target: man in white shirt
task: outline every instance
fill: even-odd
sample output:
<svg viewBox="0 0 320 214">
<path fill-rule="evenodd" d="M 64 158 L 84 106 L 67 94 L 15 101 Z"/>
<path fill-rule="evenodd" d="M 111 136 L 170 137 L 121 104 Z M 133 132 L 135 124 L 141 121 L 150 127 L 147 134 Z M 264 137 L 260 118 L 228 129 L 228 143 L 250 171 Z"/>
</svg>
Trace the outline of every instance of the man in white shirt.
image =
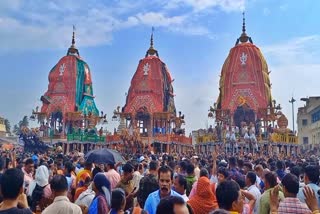
<svg viewBox="0 0 320 214">
<path fill-rule="evenodd" d="M 314 192 L 316 196 L 318 196 L 318 192 L 320 189 L 320 188 L 317 184 L 319 180 L 320 173 L 319 172 L 319 167 L 314 165 L 309 165 L 305 167 L 304 172 L 304 181 L 305 185 L 310 187 Z M 298 192 L 297 196 L 301 202 L 305 203 L 305 196 L 303 192 L 303 188 L 300 188 L 299 192 Z M 320 204 L 320 198 L 318 197 L 317 198 L 318 203 L 318 207 Z"/>
<path fill-rule="evenodd" d="M 175 191 L 181 195 L 185 202 L 187 202 L 189 199 L 186 194 L 187 182 L 185 176 L 181 175 L 177 175 L 176 177 L 175 175 L 174 181 L 174 185 L 173 187 L 174 191 Z"/>
<path fill-rule="evenodd" d="M 256 180 L 257 176 L 254 172 L 250 171 L 249 171 L 246 176 L 245 182 L 247 187 L 248 192 L 254 195 L 256 200 L 256 202 L 253 211 L 256 214 L 258 213 L 259 201 L 260 201 L 261 193 L 257 186 L 256 185 Z"/>
<path fill-rule="evenodd" d="M 50 183 L 50 186 L 55 198 L 52 204 L 47 207 L 42 213 L 43 214 L 82 214 L 82 210 L 79 206 L 75 204 L 70 202 L 67 196 L 68 188 L 67 180 L 65 176 L 61 175 L 57 175 L 55 176 L 54 176 Z"/>
<path fill-rule="evenodd" d="M 140 173 L 138 169 L 139 169 L 139 164 L 137 162 L 133 162 L 134 170 L 133 175 L 133 179 L 132 179 L 135 190 L 135 194 L 139 189 L 139 185 L 140 181 L 143 176 Z"/>
<path fill-rule="evenodd" d="M 198 156 L 193 156 L 192 159 L 192 161 L 195 167 L 194 172 L 195 175 L 197 180 L 200 178 L 200 170 L 199 165 Z"/>
<path fill-rule="evenodd" d="M 22 167 L 22 171 L 24 174 L 24 187 L 26 192 L 28 192 L 29 188 L 29 185 L 32 183 L 33 179 L 34 165 L 34 161 L 30 158 L 28 159 L 26 159 L 25 162 L 23 169 Z"/>
</svg>

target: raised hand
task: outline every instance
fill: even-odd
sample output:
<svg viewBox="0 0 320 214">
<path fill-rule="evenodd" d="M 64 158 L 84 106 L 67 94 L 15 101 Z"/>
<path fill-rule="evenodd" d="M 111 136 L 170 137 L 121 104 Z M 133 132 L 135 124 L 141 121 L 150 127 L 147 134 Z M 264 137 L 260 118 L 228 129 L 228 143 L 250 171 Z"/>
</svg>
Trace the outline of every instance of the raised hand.
<svg viewBox="0 0 320 214">
<path fill-rule="evenodd" d="M 280 186 L 278 185 L 276 186 L 275 186 L 273 190 L 270 191 L 270 212 L 277 212 L 279 205 L 279 194 Z"/>
<path fill-rule="evenodd" d="M 316 196 L 314 191 L 309 186 L 305 186 L 303 190 L 303 192 L 305 196 L 305 201 L 310 210 L 313 211 L 318 210 L 318 204 Z"/>
</svg>

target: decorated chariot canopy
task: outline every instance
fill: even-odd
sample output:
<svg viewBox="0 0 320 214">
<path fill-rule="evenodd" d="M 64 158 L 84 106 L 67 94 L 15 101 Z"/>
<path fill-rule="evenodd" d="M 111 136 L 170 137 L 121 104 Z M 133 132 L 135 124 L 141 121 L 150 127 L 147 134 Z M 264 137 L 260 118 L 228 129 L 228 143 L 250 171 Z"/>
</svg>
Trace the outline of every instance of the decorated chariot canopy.
<svg viewBox="0 0 320 214">
<path fill-rule="evenodd" d="M 144 58 L 140 60 L 136 71 L 131 81 L 131 84 L 127 96 L 126 104 L 123 108 L 123 113 L 147 113 L 152 114 L 156 112 L 169 112 L 176 115 L 176 110 L 174 100 L 173 86 L 172 85 L 173 80 L 170 74 L 169 70 L 164 62 L 160 58 L 157 50 L 153 46 L 153 34 L 152 32 L 150 46 Z"/>
<path fill-rule="evenodd" d="M 127 95 L 125 105 L 121 108 L 119 105 L 114 111 L 113 120 L 121 120 L 117 132 L 126 147 L 136 147 L 154 144 L 160 145 L 178 143 L 182 143 L 191 144 L 191 138 L 185 139 L 185 129 L 181 127 L 185 124 L 183 112 L 177 112 L 174 99 L 173 80 L 166 64 L 160 59 L 158 51 L 154 48 L 153 33 L 153 29 L 152 31 L 149 50 L 148 49 L 144 58 L 140 60 L 137 68 L 131 80 L 131 83 Z M 173 138 L 178 136 L 181 138 Z M 111 137 L 109 141 L 113 141 Z M 159 151 L 163 151 L 161 148 Z"/>
<path fill-rule="evenodd" d="M 235 46 L 230 51 L 222 67 L 219 85 L 219 96 L 213 108 L 220 110 L 227 116 L 229 116 L 234 123 L 238 126 L 244 121 L 248 123 L 253 122 L 258 118 L 261 118 L 264 114 L 263 109 L 272 108 L 276 107 L 271 94 L 271 84 L 270 82 L 268 66 L 262 53 L 258 47 L 254 45 L 252 39 L 246 34 L 245 18 L 243 17 L 242 35 L 237 40 Z M 217 115 L 218 117 L 224 115 Z"/>
<path fill-rule="evenodd" d="M 266 143 L 288 143 L 293 145 L 297 144 L 297 138 L 293 132 L 287 128 L 288 124 L 287 118 L 281 111 L 281 106 L 272 98 L 271 91 L 270 72 L 266 61 L 261 51 L 253 42 L 251 38 L 246 32 L 245 18 L 243 12 L 243 19 L 242 32 L 240 36 L 236 41 L 235 45 L 230 51 L 222 67 L 219 85 L 219 96 L 217 100 L 209 109 L 208 118 L 215 118 L 215 124 L 206 130 L 196 131 L 197 143 L 225 143 L 232 146 L 236 150 L 240 144 L 250 147 L 251 151 L 258 148 L 257 142 Z"/>
<path fill-rule="evenodd" d="M 70 113 L 74 113 L 79 112 L 83 115 L 91 115 L 100 116 L 94 100 L 92 82 L 90 69 L 87 63 L 82 59 L 78 50 L 75 45 L 75 32 L 73 30 L 72 43 L 67 52 L 67 55 L 60 59 L 58 63 L 52 68 L 49 74 L 49 82 L 48 89 L 43 96 L 41 96 L 42 105 L 41 109 L 41 113 L 46 115 L 48 118 L 59 119 L 60 121 L 66 119 L 66 115 L 69 114 L 68 118 L 70 119 Z"/>
</svg>

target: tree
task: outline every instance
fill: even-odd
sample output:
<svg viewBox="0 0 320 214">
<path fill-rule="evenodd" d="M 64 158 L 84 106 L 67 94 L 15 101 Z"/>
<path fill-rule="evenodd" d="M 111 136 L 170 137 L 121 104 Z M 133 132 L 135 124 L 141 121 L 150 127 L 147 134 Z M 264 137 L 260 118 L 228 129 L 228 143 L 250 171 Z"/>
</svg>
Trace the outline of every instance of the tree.
<svg viewBox="0 0 320 214">
<path fill-rule="evenodd" d="M 21 134 L 20 133 L 20 129 L 17 123 L 16 125 L 14 125 L 13 129 L 13 133 L 17 135 Z"/>
<path fill-rule="evenodd" d="M 29 125 L 28 116 L 24 116 L 22 120 L 20 121 L 19 122 L 19 128 L 24 127 L 22 126 L 28 127 Z"/>
<path fill-rule="evenodd" d="M 6 131 L 6 132 L 11 134 L 11 125 L 9 120 L 7 119 L 5 119 L 4 123 L 5 121 Z"/>
</svg>

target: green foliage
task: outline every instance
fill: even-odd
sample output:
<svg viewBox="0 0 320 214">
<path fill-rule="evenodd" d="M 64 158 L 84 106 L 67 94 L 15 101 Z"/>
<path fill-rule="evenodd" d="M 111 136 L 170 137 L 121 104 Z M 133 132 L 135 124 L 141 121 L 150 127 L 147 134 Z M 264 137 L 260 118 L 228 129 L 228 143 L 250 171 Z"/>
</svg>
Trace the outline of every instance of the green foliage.
<svg viewBox="0 0 320 214">
<path fill-rule="evenodd" d="M 17 135 L 21 134 L 20 133 L 20 129 L 18 125 L 16 125 L 18 124 L 14 125 L 13 129 L 13 133 Z"/>
<path fill-rule="evenodd" d="M 9 120 L 8 119 L 4 119 L 6 120 L 3 122 L 5 122 L 6 130 L 7 133 L 11 133 L 11 125 Z"/>
<path fill-rule="evenodd" d="M 19 135 L 21 132 L 21 128 L 24 127 L 28 127 L 29 125 L 29 121 L 28 116 L 24 116 L 22 120 L 21 121 L 20 120 L 18 124 L 14 125 L 13 129 L 13 133 L 17 135 Z"/>
<path fill-rule="evenodd" d="M 24 116 L 22 120 L 20 121 L 19 122 L 19 128 L 22 128 L 23 126 L 28 127 L 29 125 L 29 123 L 28 116 Z"/>
</svg>

